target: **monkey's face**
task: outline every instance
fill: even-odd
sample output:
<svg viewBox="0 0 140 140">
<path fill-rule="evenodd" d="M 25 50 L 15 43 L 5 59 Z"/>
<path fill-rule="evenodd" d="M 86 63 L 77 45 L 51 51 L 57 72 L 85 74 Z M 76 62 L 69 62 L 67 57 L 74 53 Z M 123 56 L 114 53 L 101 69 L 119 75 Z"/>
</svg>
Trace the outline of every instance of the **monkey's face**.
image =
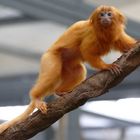
<svg viewBox="0 0 140 140">
<path fill-rule="evenodd" d="M 99 21 L 102 26 L 107 27 L 105 26 L 110 26 L 112 23 L 113 14 L 112 11 L 103 11 L 103 10 L 99 13 L 98 17 L 99 15 L 98 19 L 99 17 Z"/>
<path fill-rule="evenodd" d="M 125 23 L 125 18 L 123 14 L 116 8 L 112 6 L 101 6 L 97 8 L 93 13 L 90 18 L 93 24 L 100 27 L 107 28 L 114 26 L 116 27 L 117 24 L 117 26 L 122 25 L 126 24 Z"/>
</svg>

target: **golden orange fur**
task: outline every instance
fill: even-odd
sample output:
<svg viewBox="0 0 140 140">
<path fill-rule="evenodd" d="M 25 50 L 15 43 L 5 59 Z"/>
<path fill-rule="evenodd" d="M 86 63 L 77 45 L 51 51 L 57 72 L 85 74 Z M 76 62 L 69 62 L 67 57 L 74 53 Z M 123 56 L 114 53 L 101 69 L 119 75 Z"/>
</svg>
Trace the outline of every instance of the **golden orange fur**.
<svg viewBox="0 0 140 140">
<path fill-rule="evenodd" d="M 40 109 L 43 113 L 46 112 L 47 108 L 46 104 L 42 101 L 43 97 L 51 94 L 56 92 L 60 94 L 64 92 L 70 91 L 82 82 L 86 77 L 86 69 L 83 62 L 88 62 L 91 66 L 101 70 L 104 69 L 109 70 L 115 74 L 120 72 L 119 66 L 112 64 L 106 64 L 101 58 L 101 56 L 106 55 L 112 49 L 118 50 L 122 52 L 128 51 L 136 42 L 136 40 L 128 35 L 125 31 L 125 18 L 123 14 L 119 10 L 114 7 L 110 6 L 100 6 L 94 11 L 88 19 L 84 21 L 80 21 L 74 24 L 64 32 L 64 33 L 43 55 L 41 59 L 41 67 L 38 79 L 36 83 L 30 92 L 31 102 L 29 106 L 25 112 L 14 120 L 5 123 L 0 126 L 0 131 L 2 132 L 10 126 L 14 124 L 27 118 L 30 113 L 36 108 Z"/>
</svg>

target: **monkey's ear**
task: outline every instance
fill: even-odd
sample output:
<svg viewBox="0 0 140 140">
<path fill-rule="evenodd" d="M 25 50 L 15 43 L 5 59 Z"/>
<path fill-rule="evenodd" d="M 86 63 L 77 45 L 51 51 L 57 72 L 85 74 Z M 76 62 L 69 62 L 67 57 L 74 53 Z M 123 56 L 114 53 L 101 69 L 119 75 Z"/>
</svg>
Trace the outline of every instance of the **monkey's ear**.
<svg viewBox="0 0 140 140">
<path fill-rule="evenodd" d="M 125 24 L 126 23 L 126 19 L 122 12 L 118 9 L 113 6 L 111 6 L 112 11 L 114 12 L 118 19 L 118 22 L 122 24 Z"/>
<path fill-rule="evenodd" d="M 124 15 L 119 11 L 118 12 L 118 19 L 121 24 L 125 24 L 126 23 L 126 19 Z"/>
<path fill-rule="evenodd" d="M 91 14 L 89 17 L 90 22 L 93 23 L 97 22 L 97 17 L 98 19 L 99 12 L 101 12 L 101 10 L 104 6 L 105 5 L 100 5 L 102 6 L 97 7 Z"/>
<path fill-rule="evenodd" d="M 96 15 L 94 11 L 93 11 L 89 17 L 90 22 L 93 23 L 94 23 L 95 17 Z"/>
</svg>

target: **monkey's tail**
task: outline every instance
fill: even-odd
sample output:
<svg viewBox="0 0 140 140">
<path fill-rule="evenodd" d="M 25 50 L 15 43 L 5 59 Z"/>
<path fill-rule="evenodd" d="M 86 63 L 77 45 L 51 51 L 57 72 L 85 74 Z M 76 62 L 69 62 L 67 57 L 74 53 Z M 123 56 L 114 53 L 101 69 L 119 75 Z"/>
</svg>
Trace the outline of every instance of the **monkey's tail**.
<svg viewBox="0 0 140 140">
<path fill-rule="evenodd" d="M 32 100 L 31 102 L 27 108 L 23 113 L 12 120 L 10 121 L 8 121 L 0 125 L 0 133 L 1 133 L 8 128 L 17 123 L 20 121 L 20 122 L 24 120 L 34 111 L 35 107 L 35 104 Z"/>
</svg>

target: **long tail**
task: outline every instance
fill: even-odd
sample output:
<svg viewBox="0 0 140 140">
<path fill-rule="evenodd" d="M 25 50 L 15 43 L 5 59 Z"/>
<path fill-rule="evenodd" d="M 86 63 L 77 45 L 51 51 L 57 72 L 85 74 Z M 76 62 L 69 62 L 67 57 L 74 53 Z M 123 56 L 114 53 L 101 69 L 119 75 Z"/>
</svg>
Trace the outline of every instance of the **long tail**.
<svg viewBox="0 0 140 140">
<path fill-rule="evenodd" d="M 32 101 L 27 108 L 23 113 L 12 120 L 10 121 L 8 121 L 0 125 L 0 133 L 1 133 L 8 128 L 15 124 L 24 120 L 34 111 L 35 107 L 35 105 L 33 101 Z"/>
</svg>

